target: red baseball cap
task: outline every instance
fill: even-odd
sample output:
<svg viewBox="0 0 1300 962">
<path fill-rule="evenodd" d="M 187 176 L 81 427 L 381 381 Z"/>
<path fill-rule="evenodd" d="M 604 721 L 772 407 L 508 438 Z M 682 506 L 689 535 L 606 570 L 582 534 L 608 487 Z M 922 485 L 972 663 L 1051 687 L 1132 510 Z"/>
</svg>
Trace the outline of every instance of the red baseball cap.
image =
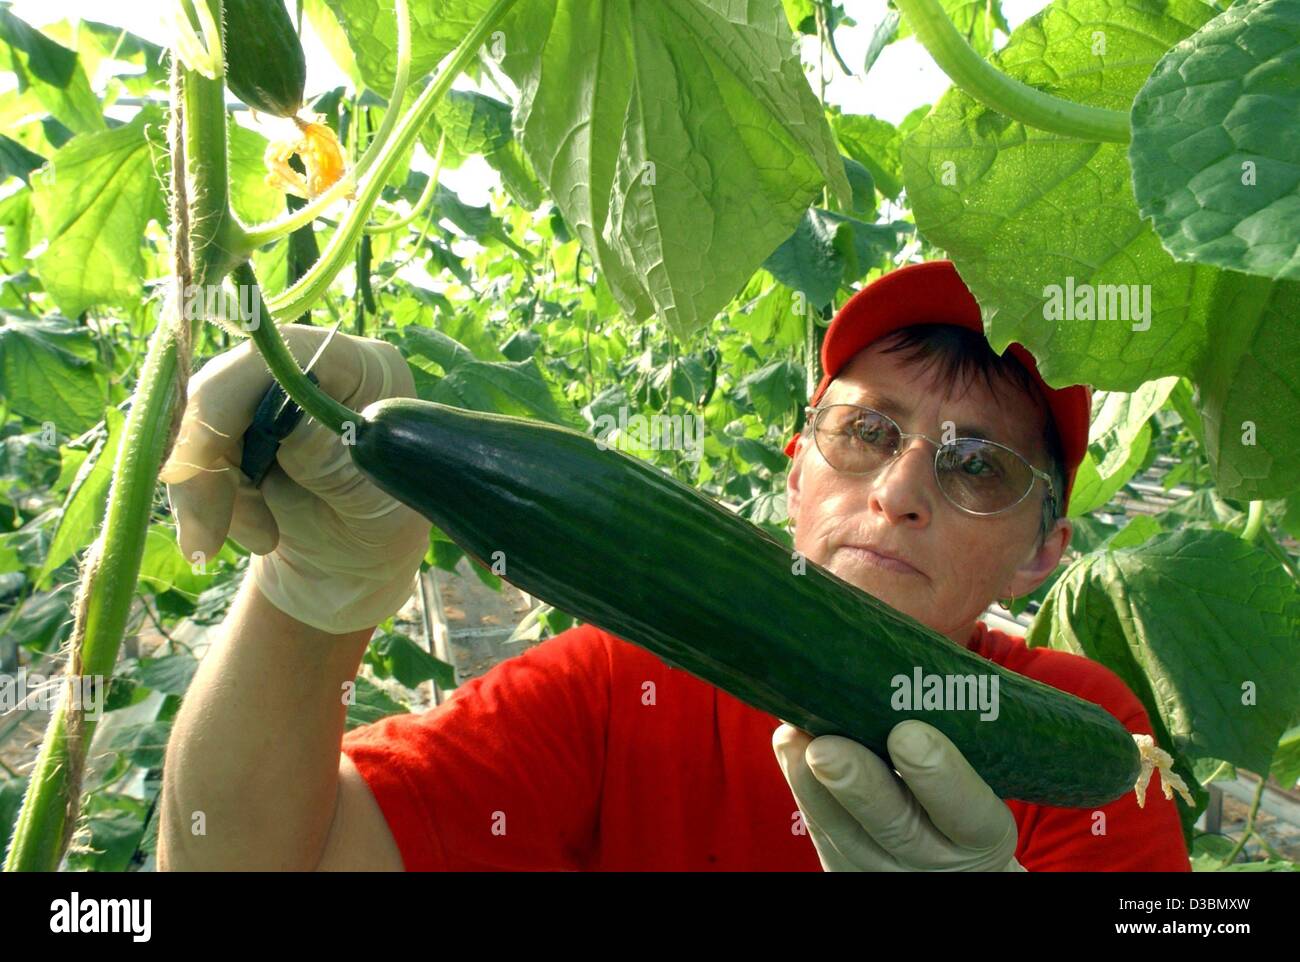
<svg viewBox="0 0 1300 962">
<path fill-rule="evenodd" d="M 832 380 L 857 353 L 881 337 L 903 327 L 922 324 L 951 324 L 984 333 L 979 305 L 950 260 L 937 260 L 908 265 L 883 275 L 854 294 L 837 312 L 827 331 L 821 350 L 823 377 L 809 404 L 816 406 Z M 1079 464 L 1087 451 L 1091 413 L 1091 388 L 1082 384 L 1054 390 L 1040 377 L 1034 357 L 1020 343 L 1012 343 L 1007 348 L 1029 373 L 1046 400 L 1060 438 L 1065 459 L 1066 491 L 1063 505 L 1067 505 Z M 788 442 L 784 453 L 793 457 L 798 434 Z"/>
</svg>

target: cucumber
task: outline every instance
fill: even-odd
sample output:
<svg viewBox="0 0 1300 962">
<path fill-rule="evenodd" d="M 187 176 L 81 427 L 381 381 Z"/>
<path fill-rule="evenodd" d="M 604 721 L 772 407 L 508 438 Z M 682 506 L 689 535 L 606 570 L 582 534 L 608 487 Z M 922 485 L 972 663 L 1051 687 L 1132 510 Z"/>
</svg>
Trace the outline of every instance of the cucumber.
<svg viewBox="0 0 1300 962">
<path fill-rule="evenodd" d="M 643 461 L 599 446 L 593 437 L 550 424 L 408 399 L 386 399 L 364 409 L 356 426 L 353 463 L 383 490 L 421 513 L 483 564 L 504 561 L 504 578 L 528 593 L 639 646 L 754 706 L 816 735 L 839 734 L 855 739 L 885 758 L 887 733 L 904 718 L 919 718 L 944 732 L 1001 798 L 1059 806 L 1100 806 L 1134 789 L 1142 766 L 1135 738 L 1103 708 L 1005 669 L 963 648 L 811 562 L 797 575 L 789 550 L 750 523 Z M 980 711 L 894 710 L 892 677 L 912 678 L 919 667 L 927 675 L 997 675 L 1000 710 L 995 720 L 980 721 Z"/>
<path fill-rule="evenodd" d="M 282 0 L 225 0 L 226 81 L 231 92 L 249 107 L 260 112 L 286 118 L 294 117 L 302 107 L 305 85 L 305 57 L 295 26 Z"/>
</svg>

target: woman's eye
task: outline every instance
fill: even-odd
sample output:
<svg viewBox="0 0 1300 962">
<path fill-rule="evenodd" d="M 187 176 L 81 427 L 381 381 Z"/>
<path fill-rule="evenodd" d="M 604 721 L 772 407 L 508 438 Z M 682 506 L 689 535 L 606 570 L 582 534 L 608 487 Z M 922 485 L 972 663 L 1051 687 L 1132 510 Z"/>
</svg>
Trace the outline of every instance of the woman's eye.
<svg viewBox="0 0 1300 962">
<path fill-rule="evenodd" d="M 854 435 L 855 437 L 869 444 L 877 444 L 881 439 L 883 433 L 879 425 L 872 424 L 867 422 L 860 422 L 855 426 Z"/>
</svg>

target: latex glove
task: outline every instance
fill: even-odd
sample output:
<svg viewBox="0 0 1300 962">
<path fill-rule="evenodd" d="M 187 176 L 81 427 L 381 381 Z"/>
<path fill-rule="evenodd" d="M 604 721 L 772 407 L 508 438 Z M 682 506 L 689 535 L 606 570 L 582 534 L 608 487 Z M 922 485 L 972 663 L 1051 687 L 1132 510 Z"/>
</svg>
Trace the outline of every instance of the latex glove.
<svg viewBox="0 0 1300 962">
<path fill-rule="evenodd" d="M 888 753 L 902 780 L 892 772 L 890 764 L 856 741 L 838 736 L 815 737 L 784 722 L 773 734 L 774 751 L 791 788 L 825 871 L 1025 871 L 1015 858 L 1017 827 L 1011 811 L 979 776 L 946 736 L 923 722 L 908 719 L 894 727 L 887 740 Z"/>
<path fill-rule="evenodd" d="M 428 548 L 429 521 L 372 485 L 353 465 L 348 448 L 338 436 L 306 414 L 281 444 L 274 464 L 259 489 L 239 470 L 243 436 L 272 377 L 250 341 L 211 359 L 189 382 L 187 407 L 177 442 L 161 474 L 177 522 L 181 550 L 192 561 L 215 557 L 228 535 L 252 552 L 249 575 L 272 604 L 296 619 L 326 632 L 341 634 L 373 626 L 395 612 L 410 597 L 419 565 Z M 324 391 L 356 411 L 385 396 L 416 396 L 411 371 L 397 349 L 386 342 L 337 333 L 313 369 Z M 282 325 L 281 334 L 300 365 L 306 363 L 329 331 L 304 325 Z"/>
</svg>

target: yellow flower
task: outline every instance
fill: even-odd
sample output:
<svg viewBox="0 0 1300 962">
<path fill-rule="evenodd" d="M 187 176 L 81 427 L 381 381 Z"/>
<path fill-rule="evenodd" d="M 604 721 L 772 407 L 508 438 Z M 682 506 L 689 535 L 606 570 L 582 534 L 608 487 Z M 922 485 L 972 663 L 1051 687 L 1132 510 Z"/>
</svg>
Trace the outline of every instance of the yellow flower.
<svg viewBox="0 0 1300 962">
<path fill-rule="evenodd" d="M 296 140 L 275 141 L 269 144 L 264 159 L 268 172 L 266 182 L 276 189 L 307 199 L 313 199 L 326 191 L 346 174 L 347 169 L 341 145 L 333 131 L 318 115 L 309 121 L 293 118 L 301 134 Z M 306 172 L 305 177 L 289 165 L 290 157 L 298 155 Z"/>
</svg>

